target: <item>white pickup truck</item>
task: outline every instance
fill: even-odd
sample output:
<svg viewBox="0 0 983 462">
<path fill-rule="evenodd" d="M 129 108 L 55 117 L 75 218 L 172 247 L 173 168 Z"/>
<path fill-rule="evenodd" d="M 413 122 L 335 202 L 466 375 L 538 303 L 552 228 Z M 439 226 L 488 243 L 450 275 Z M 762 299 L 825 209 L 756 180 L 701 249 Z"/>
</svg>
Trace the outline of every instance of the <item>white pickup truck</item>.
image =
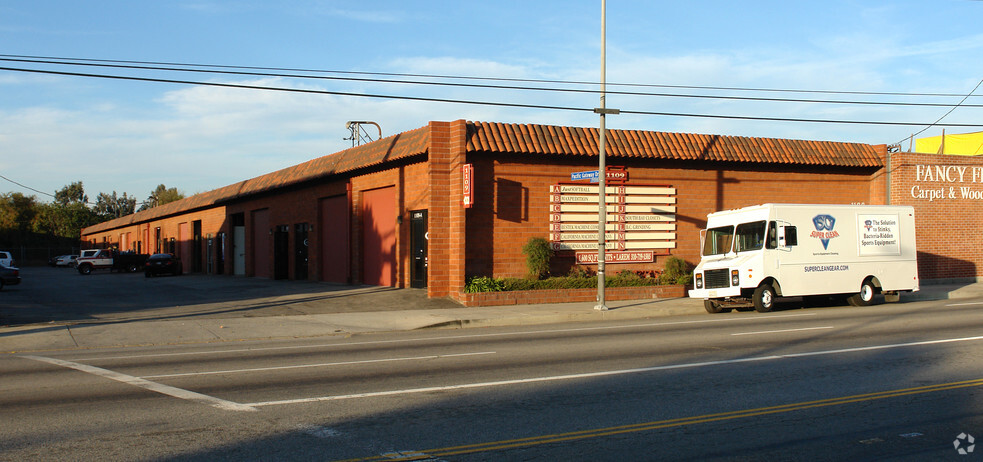
<svg viewBox="0 0 983 462">
<path fill-rule="evenodd" d="M 92 271 L 98 269 L 104 269 L 132 272 L 136 272 L 143 268 L 149 255 L 126 252 L 119 252 L 109 249 L 97 250 L 94 254 L 88 255 L 83 250 L 83 254 L 76 260 L 76 267 L 79 273 L 85 275 L 91 274 Z"/>
</svg>

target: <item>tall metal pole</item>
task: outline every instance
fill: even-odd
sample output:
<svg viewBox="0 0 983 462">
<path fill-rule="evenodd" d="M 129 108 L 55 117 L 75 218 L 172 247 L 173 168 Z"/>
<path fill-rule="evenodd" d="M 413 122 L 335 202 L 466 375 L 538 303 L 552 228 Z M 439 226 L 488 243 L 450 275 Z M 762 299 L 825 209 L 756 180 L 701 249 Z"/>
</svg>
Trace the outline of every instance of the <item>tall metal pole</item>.
<svg viewBox="0 0 983 462">
<path fill-rule="evenodd" d="M 605 300 L 605 269 L 606 263 L 605 259 L 606 235 L 606 173 L 605 132 L 606 104 L 605 100 L 606 90 L 606 0 L 602 0 L 601 25 L 601 60 L 600 83 L 600 107 L 594 111 L 600 115 L 599 140 L 599 161 L 598 176 L 599 180 L 598 209 L 598 239 L 597 304 L 595 310 L 604 311 L 608 310 Z"/>
</svg>

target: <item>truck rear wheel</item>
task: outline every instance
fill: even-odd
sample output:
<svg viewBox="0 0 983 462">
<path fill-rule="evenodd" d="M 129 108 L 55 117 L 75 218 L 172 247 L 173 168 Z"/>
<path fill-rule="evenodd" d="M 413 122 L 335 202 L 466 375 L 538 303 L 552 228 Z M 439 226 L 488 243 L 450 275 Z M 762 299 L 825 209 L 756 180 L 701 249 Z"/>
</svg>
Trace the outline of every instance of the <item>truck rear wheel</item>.
<svg viewBox="0 0 983 462">
<path fill-rule="evenodd" d="M 865 280 L 861 286 L 860 292 L 852 295 L 847 299 L 848 303 L 853 306 L 868 306 L 872 304 L 874 296 L 877 292 L 876 288 L 870 280 Z"/>
<path fill-rule="evenodd" d="M 776 294 L 772 286 L 768 284 L 763 284 L 756 288 L 752 296 L 752 302 L 756 311 L 764 313 L 772 311 L 775 302 Z"/>
</svg>

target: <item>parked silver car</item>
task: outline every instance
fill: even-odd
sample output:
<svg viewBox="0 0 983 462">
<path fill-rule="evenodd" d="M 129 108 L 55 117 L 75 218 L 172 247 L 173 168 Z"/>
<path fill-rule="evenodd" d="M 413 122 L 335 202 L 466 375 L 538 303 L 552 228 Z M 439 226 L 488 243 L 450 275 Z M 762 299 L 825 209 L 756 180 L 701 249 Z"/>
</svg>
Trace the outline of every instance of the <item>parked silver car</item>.
<svg viewBox="0 0 983 462">
<path fill-rule="evenodd" d="M 64 255 L 57 257 L 53 266 L 60 267 L 58 266 L 69 267 L 74 267 L 77 259 L 79 255 Z"/>
<path fill-rule="evenodd" d="M 11 285 L 16 285 L 20 284 L 21 279 L 18 268 L 0 265 L 0 290 L 2 290 L 4 286 Z"/>
</svg>

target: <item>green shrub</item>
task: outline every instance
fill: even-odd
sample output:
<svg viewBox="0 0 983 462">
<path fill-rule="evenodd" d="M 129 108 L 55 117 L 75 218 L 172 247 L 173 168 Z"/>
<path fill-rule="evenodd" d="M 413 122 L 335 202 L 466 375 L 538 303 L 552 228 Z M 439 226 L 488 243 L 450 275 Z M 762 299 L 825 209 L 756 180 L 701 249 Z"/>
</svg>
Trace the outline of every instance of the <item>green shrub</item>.
<svg viewBox="0 0 983 462">
<path fill-rule="evenodd" d="M 533 237 L 524 245 L 522 251 L 526 255 L 526 259 L 529 277 L 535 279 L 542 279 L 549 276 L 550 261 L 554 254 L 552 247 L 546 239 L 541 237 Z"/>
<path fill-rule="evenodd" d="M 663 271 L 659 278 L 661 284 L 685 284 L 692 281 L 692 277 L 691 270 L 688 263 L 684 260 L 675 256 L 669 256 L 665 262 Z"/>
<path fill-rule="evenodd" d="M 614 277 L 615 280 L 621 282 L 625 284 L 631 285 L 635 284 L 638 280 L 642 279 L 639 274 L 634 271 L 628 270 L 622 270 L 617 273 Z"/>
<path fill-rule="evenodd" d="M 571 269 L 569 275 L 565 277 L 523 278 L 495 278 L 482 276 L 468 278 L 465 288 L 466 293 L 509 291 L 591 288 L 597 288 L 597 278 L 590 268 L 577 266 Z M 619 271 L 613 276 L 606 276 L 605 281 L 605 287 L 633 287 L 652 286 L 670 284 L 691 284 L 692 277 L 687 264 L 681 259 L 671 257 L 666 262 L 666 270 L 658 277 L 651 277 L 649 272 L 644 271 L 640 273 L 636 271 L 626 270 Z M 684 272 L 679 275 L 679 268 L 683 268 Z"/>
<path fill-rule="evenodd" d="M 595 278 L 596 274 L 588 268 L 583 266 L 574 266 L 569 272 L 567 278 Z"/>
<path fill-rule="evenodd" d="M 485 276 L 472 276 L 466 282 L 465 289 L 465 293 L 495 292 L 504 290 L 504 285 L 502 280 Z"/>
</svg>

